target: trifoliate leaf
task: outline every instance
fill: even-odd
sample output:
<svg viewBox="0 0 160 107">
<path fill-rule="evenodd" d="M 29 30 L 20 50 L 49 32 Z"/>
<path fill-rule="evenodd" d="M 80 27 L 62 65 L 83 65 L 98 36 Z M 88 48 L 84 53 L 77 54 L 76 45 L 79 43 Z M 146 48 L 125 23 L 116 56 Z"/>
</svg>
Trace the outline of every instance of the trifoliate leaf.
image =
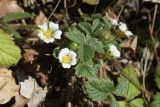
<svg viewBox="0 0 160 107">
<path fill-rule="evenodd" d="M 21 56 L 20 52 L 21 54 L 20 48 L 16 46 L 14 42 L 12 41 L 10 36 L 2 31 L 0 29 L 0 64 L 1 68 L 3 66 L 9 66 L 17 64 L 17 63 L 21 57 Z"/>
<path fill-rule="evenodd" d="M 85 38 L 85 40 L 84 44 L 80 44 L 78 51 L 78 55 L 81 61 L 84 62 L 88 61 L 88 60 L 92 59 L 93 56 L 95 51 L 102 53 L 104 53 L 103 46 L 103 44 L 95 38 L 89 37 L 89 36 Z"/>
<path fill-rule="evenodd" d="M 82 77 L 83 76 L 88 78 L 92 78 L 96 77 L 96 74 L 98 70 L 98 68 L 93 66 L 94 65 L 89 65 L 81 63 L 80 63 L 76 66 L 76 70 L 75 73 L 78 77 Z"/>
<path fill-rule="evenodd" d="M 112 91 L 114 87 L 114 85 L 112 81 L 110 80 L 105 80 L 93 79 L 89 79 L 89 80 L 86 85 L 86 89 L 87 93 L 92 100 L 95 101 L 101 101 L 105 100 L 109 93 L 112 92 Z"/>
<path fill-rule="evenodd" d="M 144 103 L 143 99 L 139 98 L 137 98 L 135 99 L 130 101 L 129 104 L 130 106 L 128 107 L 144 107 Z"/>
<path fill-rule="evenodd" d="M 113 93 L 118 96 L 124 97 L 128 100 L 131 100 L 140 94 L 140 90 L 139 92 L 138 88 L 135 87 L 129 80 L 122 76 L 121 75 L 118 79 L 118 85 L 116 87 L 115 91 Z M 127 75 L 134 81 L 139 85 L 138 77 L 137 77 L 136 73 L 131 67 L 127 66 L 126 69 L 125 67 L 123 72 L 127 73 L 125 74 Z"/>
<path fill-rule="evenodd" d="M 91 5 L 97 5 L 98 4 L 100 0 L 83 0 L 83 2 Z"/>
<path fill-rule="evenodd" d="M 84 31 L 87 35 L 91 35 L 92 31 L 91 30 L 91 24 L 87 22 L 82 22 L 78 24 L 79 27 L 82 31 L 83 29 L 83 33 Z"/>
<path fill-rule="evenodd" d="M 94 54 L 94 50 L 90 47 L 87 45 L 81 44 L 79 47 L 78 51 L 78 55 L 80 59 L 80 61 L 85 62 L 91 59 L 92 59 L 92 58 Z"/>
<path fill-rule="evenodd" d="M 111 104 L 110 102 L 110 107 L 119 107 L 118 103 L 116 99 L 113 95 L 110 95 L 110 100 Z"/>
<path fill-rule="evenodd" d="M 90 37 L 91 36 L 87 36 L 85 42 L 85 44 L 89 46 L 95 51 L 99 52 L 100 53 L 104 53 L 104 48 L 103 50 L 104 47 L 102 43 L 103 42 L 98 41 L 98 39 Z"/>
<path fill-rule="evenodd" d="M 155 96 L 154 94 L 153 101 L 151 103 L 150 107 L 159 107 L 160 105 L 160 93 L 158 91 L 158 94 L 157 92 Z"/>
<path fill-rule="evenodd" d="M 84 42 L 85 37 L 84 34 L 77 29 L 73 27 L 69 28 L 69 30 L 70 31 L 66 32 L 66 37 L 74 42 L 78 43 L 79 44 L 83 44 Z"/>
</svg>

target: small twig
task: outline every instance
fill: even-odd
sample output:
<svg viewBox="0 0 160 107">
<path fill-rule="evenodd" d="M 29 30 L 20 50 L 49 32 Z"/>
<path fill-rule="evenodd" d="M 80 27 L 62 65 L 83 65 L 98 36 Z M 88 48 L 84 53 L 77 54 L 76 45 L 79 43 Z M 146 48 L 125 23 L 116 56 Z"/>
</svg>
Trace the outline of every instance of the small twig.
<svg viewBox="0 0 160 107">
<path fill-rule="evenodd" d="M 62 0 L 59 0 L 52 12 L 48 18 L 48 21 L 50 19 L 56 10 L 59 5 L 61 1 Z"/>
<path fill-rule="evenodd" d="M 8 25 L 11 26 L 15 28 L 16 29 L 40 29 L 35 25 L 28 25 L 16 24 L 12 24 Z M 0 24 L 0 26 L 1 26 L 1 25 Z"/>
<path fill-rule="evenodd" d="M 143 58 L 146 56 L 147 57 L 143 60 L 145 60 L 144 65 L 144 69 L 142 66 L 143 75 L 143 79 L 142 83 L 143 85 L 143 89 L 147 90 L 146 89 L 145 83 L 146 81 L 146 75 L 148 63 L 149 55 L 149 49 L 147 47 L 146 52 L 142 52 L 144 53 Z M 144 100 L 147 105 L 146 97 L 145 99 L 145 93 L 143 93 Z M 143 65 L 143 61 L 142 59 L 142 63 Z"/>
<path fill-rule="evenodd" d="M 152 43 L 151 46 L 152 44 L 153 51 L 154 53 L 158 64 L 160 64 L 160 60 L 156 49 L 155 46 L 154 42 L 155 44 L 154 38 L 152 34 L 152 29 L 151 18 L 150 11 L 148 10 L 146 10 L 148 14 L 148 18 L 149 26 L 149 31 L 150 35 L 149 35 L 151 39 Z"/>
<path fill-rule="evenodd" d="M 118 21 L 121 14 L 122 13 L 125 6 L 122 6 L 122 7 L 118 15 Z"/>
<path fill-rule="evenodd" d="M 68 22 L 70 18 L 69 16 L 67 4 L 67 0 L 64 0 L 64 5 L 65 13 L 67 21 Z"/>
<path fill-rule="evenodd" d="M 158 6 L 159 5 L 155 4 L 155 9 L 153 19 L 151 30 L 152 36 L 153 34 L 154 27 L 155 25 L 155 21 L 157 13 Z"/>
</svg>

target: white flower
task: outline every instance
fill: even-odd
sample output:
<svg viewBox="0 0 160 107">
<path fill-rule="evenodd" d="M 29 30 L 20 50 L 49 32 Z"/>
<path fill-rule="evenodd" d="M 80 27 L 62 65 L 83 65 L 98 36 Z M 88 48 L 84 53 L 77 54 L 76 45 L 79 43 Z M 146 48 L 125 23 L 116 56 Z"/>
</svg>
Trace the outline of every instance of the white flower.
<svg viewBox="0 0 160 107">
<path fill-rule="evenodd" d="M 42 40 L 47 43 L 50 43 L 55 41 L 55 39 L 61 39 L 61 36 L 62 32 L 63 31 L 59 30 L 59 25 L 52 22 L 48 22 L 50 23 L 42 23 L 44 24 L 37 26 L 40 28 L 40 32 L 38 33 L 38 37 Z"/>
<path fill-rule="evenodd" d="M 110 21 L 112 25 L 116 25 L 114 26 L 118 25 L 118 21 L 115 19 L 109 18 Z"/>
<path fill-rule="evenodd" d="M 127 37 L 129 37 L 133 35 L 133 33 L 132 32 L 127 30 L 127 31 L 124 32 Z"/>
<path fill-rule="evenodd" d="M 119 28 L 123 33 L 124 31 L 124 34 L 128 37 L 132 36 L 134 34 L 130 31 L 129 31 L 125 23 L 120 22 L 119 24 Z"/>
<path fill-rule="evenodd" d="M 109 50 L 113 56 L 114 57 L 119 58 L 120 56 L 120 52 L 115 45 L 111 44 L 109 46 Z"/>
<path fill-rule="evenodd" d="M 63 68 L 70 68 L 72 64 L 73 65 L 76 65 L 77 61 L 76 56 L 78 55 L 73 51 L 69 50 L 68 48 L 65 48 L 61 50 L 58 56 L 58 58 L 60 62 L 61 63 L 62 63 Z"/>
<path fill-rule="evenodd" d="M 119 25 L 119 29 L 124 32 L 128 29 L 125 23 L 120 22 Z"/>
</svg>

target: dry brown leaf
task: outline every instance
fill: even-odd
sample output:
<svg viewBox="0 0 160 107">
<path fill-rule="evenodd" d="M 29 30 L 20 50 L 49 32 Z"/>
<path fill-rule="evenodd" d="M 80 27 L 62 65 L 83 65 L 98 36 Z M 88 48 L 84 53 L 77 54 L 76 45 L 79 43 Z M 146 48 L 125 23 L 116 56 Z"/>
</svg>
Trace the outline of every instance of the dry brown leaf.
<svg viewBox="0 0 160 107">
<path fill-rule="evenodd" d="M 138 37 L 136 35 L 134 38 L 130 38 L 123 41 L 120 45 L 121 48 L 128 48 L 133 50 L 134 52 L 135 53 L 137 46 Z"/>
<path fill-rule="evenodd" d="M 44 74 L 41 72 L 39 72 L 35 74 L 36 78 L 39 80 L 41 85 L 43 86 L 47 86 L 48 82 L 48 77 Z"/>
<path fill-rule="evenodd" d="M 20 94 L 25 97 L 29 99 L 29 97 L 30 99 L 33 93 L 35 83 L 35 79 L 33 79 L 33 78 L 29 76 L 28 79 L 27 79 L 22 82 L 20 82 L 20 87 L 21 85 L 20 90 Z"/>
<path fill-rule="evenodd" d="M 14 107 L 24 107 L 26 104 L 28 100 L 28 99 L 20 95 L 16 95 L 18 96 L 15 96 L 15 104 L 11 106 Z"/>
<path fill-rule="evenodd" d="M 36 50 L 32 49 L 26 49 L 24 50 L 25 52 L 24 51 L 23 55 L 24 62 L 30 62 L 32 64 L 34 60 L 35 60 L 37 55 L 39 54 Z"/>
<path fill-rule="evenodd" d="M 39 13 L 39 14 L 35 19 L 35 20 L 36 25 L 39 25 L 43 23 L 48 21 L 47 17 L 45 15 L 41 10 Z"/>
<path fill-rule="evenodd" d="M 18 5 L 15 0 L 0 0 L 0 18 L 1 18 L 7 14 L 7 13 L 16 12 L 23 12 L 23 9 L 19 6 Z"/>
<path fill-rule="evenodd" d="M 19 92 L 19 86 L 17 85 L 16 84 L 15 80 L 12 75 L 12 73 L 11 75 L 12 71 L 4 68 L 0 68 L 0 104 L 4 104 L 8 102 L 8 100 L 9 102 L 11 98 L 19 94 L 18 90 Z"/>
<path fill-rule="evenodd" d="M 33 94 L 28 103 L 28 107 L 39 107 L 39 106 L 46 96 L 47 92 L 48 92 L 47 87 L 43 88 L 38 85 L 37 82 L 35 82 Z"/>
</svg>

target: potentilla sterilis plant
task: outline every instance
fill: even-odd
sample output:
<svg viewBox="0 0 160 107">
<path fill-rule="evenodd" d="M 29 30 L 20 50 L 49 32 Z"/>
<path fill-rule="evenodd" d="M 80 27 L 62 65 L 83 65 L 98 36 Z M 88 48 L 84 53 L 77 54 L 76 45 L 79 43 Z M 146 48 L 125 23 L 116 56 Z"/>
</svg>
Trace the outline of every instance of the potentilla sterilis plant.
<svg viewBox="0 0 160 107">
<path fill-rule="evenodd" d="M 111 44 L 109 46 L 109 51 L 110 51 L 112 56 L 115 58 L 119 58 L 120 56 L 120 52 L 115 45 Z"/>
<path fill-rule="evenodd" d="M 73 51 L 69 50 L 68 48 L 65 48 L 61 50 L 58 56 L 58 58 L 60 62 L 61 63 L 63 68 L 69 68 L 73 65 L 76 65 L 77 63 L 77 58 L 76 60 L 77 54 Z"/>
<path fill-rule="evenodd" d="M 63 31 L 59 30 L 59 25 L 52 22 L 48 22 L 50 23 L 43 23 L 42 25 L 38 25 L 38 26 L 40 29 L 38 35 L 38 37 L 42 40 L 47 43 L 51 43 L 55 41 L 55 39 L 61 39 L 61 36 L 62 32 Z"/>
</svg>

